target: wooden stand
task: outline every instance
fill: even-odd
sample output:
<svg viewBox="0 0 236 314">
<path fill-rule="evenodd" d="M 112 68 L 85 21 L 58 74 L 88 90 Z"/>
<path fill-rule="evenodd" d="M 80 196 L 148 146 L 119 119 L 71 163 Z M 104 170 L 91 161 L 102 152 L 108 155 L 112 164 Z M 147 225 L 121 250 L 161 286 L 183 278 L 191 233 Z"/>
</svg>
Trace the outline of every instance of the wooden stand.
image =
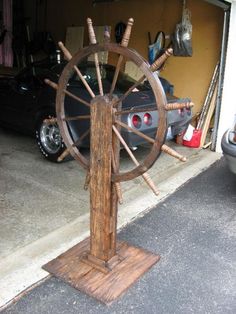
<svg viewBox="0 0 236 314">
<path fill-rule="evenodd" d="M 84 257 L 88 254 L 90 246 L 89 239 L 86 239 L 55 259 L 43 266 L 44 269 L 61 279 L 75 288 L 87 294 L 108 305 L 121 295 L 141 276 L 160 259 L 160 257 L 137 247 L 130 246 L 124 242 L 117 242 L 117 254 L 119 258 L 116 265 L 106 273 L 99 271 L 97 267 L 84 262 Z M 105 267 L 109 268 L 109 261 Z"/>
<path fill-rule="evenodd" d="M 112 133 L 112 125 L 114 118 L 113 100 L 106 96 L 96 96 L 91 102 L 91 130 L 90 147 L 91 151 L 90 166 L 90 238 L 80 243 L 43 267 L 47 271 L 69 283 L 74 287 L 86 293 L 107 304 L 111 303 L 145 272 L 154 264 L 158 261 L 160 257 L 139 248 L 134 247 L 122 242 L 117 243 L 116 239 L 117 219 L 117 196 L 115 185 L 112 181 L 112 150 L 114 153 L 114 161 L 117 167 L 119 160 L 119 143 Z"/>
</svg>

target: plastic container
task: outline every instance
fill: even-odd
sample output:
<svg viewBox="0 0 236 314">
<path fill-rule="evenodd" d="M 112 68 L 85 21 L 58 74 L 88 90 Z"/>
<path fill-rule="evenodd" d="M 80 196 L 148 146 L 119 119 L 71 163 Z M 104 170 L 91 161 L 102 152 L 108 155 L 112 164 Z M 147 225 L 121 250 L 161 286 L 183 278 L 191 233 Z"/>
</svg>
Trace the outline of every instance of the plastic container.
<svg viewBox="0 0 236 314">
<path fill-rule="evenodd" d="M 185 146 L 195 148 L 199 148 L 200 146 L 202 132 L 203 131 L 199 129 L 195 129 L 194 131 L 193 129 L 193 134 L 191 140 L 188 141 L 183 139 L 182 145 L 183 144 Z"/>
</svg>

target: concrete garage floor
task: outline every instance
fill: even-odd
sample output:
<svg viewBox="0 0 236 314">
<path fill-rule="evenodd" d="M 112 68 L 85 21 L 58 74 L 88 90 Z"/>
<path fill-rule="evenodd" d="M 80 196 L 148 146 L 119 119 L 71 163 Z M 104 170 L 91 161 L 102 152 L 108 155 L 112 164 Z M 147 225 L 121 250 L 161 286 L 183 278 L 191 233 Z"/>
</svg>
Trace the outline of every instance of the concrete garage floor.
<svg viewBox="0 0 236 314">
<path fill-rule="evenodd" d="M 85 173 L 75 160 L 57 165 L 44 160 L 41 156 L 33 139 L 19 134 L 1 129 L 0 140 L 1 151 L 0 156 L 0 235 L 1 239 L 0 246 L 0 306 L 4 305 L 23 290 L 38 281 L 46 277 L 47 273 L 41 269 L 42 265 L 86 237 L 89 229 L 89 193 L 83 190 Z M 185 182 L 202 171 L 220 157 L 220 155 L 209 151 L 192 149 L 178 146 L 173 143 L 168 143 L 188 158 L 187 163 L 183 163 L 163 153 L 149 173 L 159 188 L 160 194 L 157 198 L 147 187 L 140 177 L 132 181 L 122 183 L 124 204 L 119 207 L 118 223 L 120 228 L 139 215 L 151 208 Z M 127 156 L 122 153 L 122 159 L 124 167 L 129 166 L 130 162 Z M 147 148 L 143 147 L 137 152 L 141 156 L 147 154 Z"/>
</svg>

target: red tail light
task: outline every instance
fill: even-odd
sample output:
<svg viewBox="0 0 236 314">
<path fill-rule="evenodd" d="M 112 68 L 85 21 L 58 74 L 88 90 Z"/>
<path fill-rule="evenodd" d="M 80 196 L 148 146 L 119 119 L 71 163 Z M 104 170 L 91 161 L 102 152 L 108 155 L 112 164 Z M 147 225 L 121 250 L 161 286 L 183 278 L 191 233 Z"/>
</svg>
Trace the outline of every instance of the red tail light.
<svg viewBox="0 0 236 314">
<path fill-rule="evenodd" d="M 191 114 L 191 109 L 190 108 L 186 108 L 187 114 L 188 115 L 190 116 Z"/>
<path fill-rule="evenodd" d="M 152 123 L 152 117 L 149 113 L 145 113 L 144 116 L 144 123 L 148 126 L 150 126 Z"/>
<path fill-rule="evenodd" d="M 132 123 L 135 128 L 140 128 L 142 123 L 141 119 L 139 115 L 134 115 L 132 118 Z"/>
<path fill-rule="evenodd" d="M 184 117 L 184 109 L 178 109 L 178 112 L 181 117 Z"/>
</svg>

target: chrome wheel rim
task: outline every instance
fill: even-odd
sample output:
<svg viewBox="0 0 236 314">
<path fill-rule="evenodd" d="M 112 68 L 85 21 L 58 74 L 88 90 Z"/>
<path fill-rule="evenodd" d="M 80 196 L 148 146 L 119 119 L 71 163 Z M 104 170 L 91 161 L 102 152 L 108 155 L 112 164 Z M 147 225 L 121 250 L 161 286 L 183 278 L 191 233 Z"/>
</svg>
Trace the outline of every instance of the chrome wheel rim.
<svg viewBox="0 0 236 314">
<path fill-rule="evenodd" d="M 43 123 L 40 129 L 40 138 L 42 145 L 47 152 L 51 154 L 55 154 L 60 150 L 62 143 L 62 139 L 61 137 L 59 128 L 57 124 L 49 124 Z"/>
</svg>

